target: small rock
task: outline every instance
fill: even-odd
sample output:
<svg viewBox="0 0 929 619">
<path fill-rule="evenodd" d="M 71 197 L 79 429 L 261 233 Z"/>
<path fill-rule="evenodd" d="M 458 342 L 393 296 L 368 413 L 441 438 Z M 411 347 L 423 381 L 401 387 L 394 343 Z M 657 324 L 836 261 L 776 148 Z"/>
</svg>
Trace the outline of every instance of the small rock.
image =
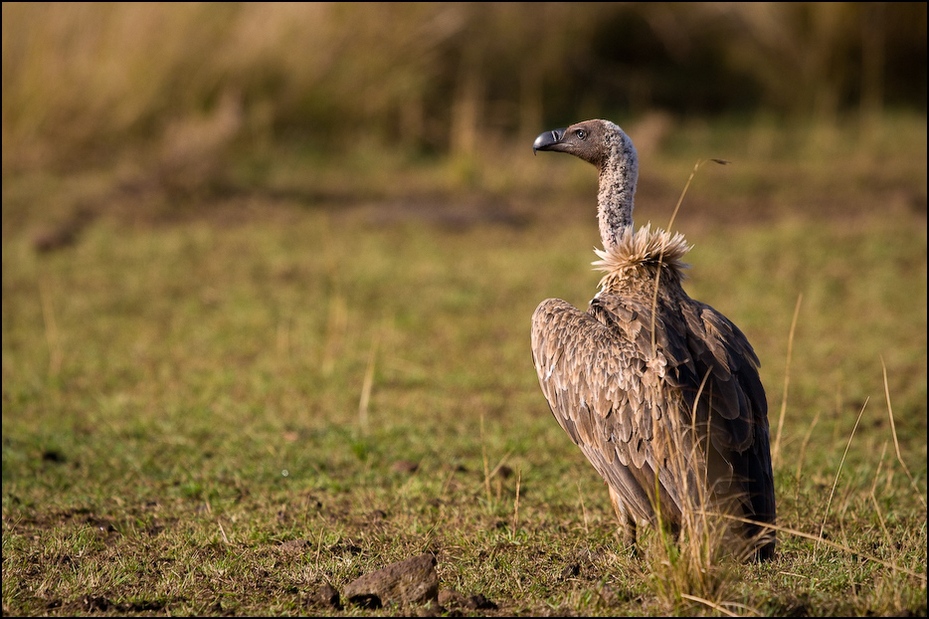
<svg viewBox="0 0 929 619">
<path fill-rule="evenodd" d="M 415 557 L 389 565 L 379 570 L 364 575 L 344 587 L 342 596 L 351 603 L 367 608 L 378 608 L 385 605 L 394 604 L 401 606 L 420 605 L 438 600 L 438 576 L 435 569 L 436 561 L 434 554 L 426 553 Z M 378 606 L 371 606 L 377 602 Z"/>
</svg>

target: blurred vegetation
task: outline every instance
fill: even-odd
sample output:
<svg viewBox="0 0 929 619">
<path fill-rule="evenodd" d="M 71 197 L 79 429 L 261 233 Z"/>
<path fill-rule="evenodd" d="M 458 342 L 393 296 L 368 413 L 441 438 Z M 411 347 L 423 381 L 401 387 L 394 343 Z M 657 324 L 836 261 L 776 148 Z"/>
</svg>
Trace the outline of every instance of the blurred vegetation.
<svg viewBox="0 0 929 619">
<path fill-rule="evenodd" d="M 417 155 L 481 157 L 479 150 L 520 135 L 520 145 L 546 127 L 593 116 L 635 119 L 658 109 L 677 116 L 732 115 L 825 123 L 855 115 L 866 129 L 888 109 L 926 112 L 926 3 L 18 3 L 2 5 L 2 140 L 4 173 L 41 168 L 68 169 L 124 159 L 140 151 L 160 164 L 209 176 L 211 163 L 238 149 L 259 157 L 270 146 L 288 142 L 334 154 L 387 145 Z"/>
</svg>

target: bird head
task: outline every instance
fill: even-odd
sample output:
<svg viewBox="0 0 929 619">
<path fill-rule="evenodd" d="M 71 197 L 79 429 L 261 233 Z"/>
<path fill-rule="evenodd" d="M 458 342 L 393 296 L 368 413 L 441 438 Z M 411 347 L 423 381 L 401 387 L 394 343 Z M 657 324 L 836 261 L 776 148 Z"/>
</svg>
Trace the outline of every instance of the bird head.
<svg viewBox="0 0 929 619">
<path fill-rule="evenodd" d="M 569 153 L 600 168 L 609 155 L 614 144 L 627 142 L 631 147 L 631 142 L 618 126 L 608 120 L 594 119 L 577 123 L 568 127 L 547 131 L 539 135 L 533 143 L 533 151 L 548 151 Z"/>
</svg>

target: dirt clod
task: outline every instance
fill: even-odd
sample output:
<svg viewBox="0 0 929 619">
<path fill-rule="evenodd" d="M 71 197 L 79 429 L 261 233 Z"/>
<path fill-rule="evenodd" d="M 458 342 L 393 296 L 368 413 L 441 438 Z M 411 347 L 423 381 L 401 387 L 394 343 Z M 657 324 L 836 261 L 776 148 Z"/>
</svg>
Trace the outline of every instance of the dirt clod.
<svg viewBox="0 0 929 619">
<path fill-rule="evenodd" d="M 429 552 L 409 559 L 389 565 L 379 570 L 364 575 L 344 587 L 343 597 L 351 603 L 367 608 L 378 608 L 392 603 L 401 606 L 420 605 L 437 600 L 439 583 L 436 569 L 436 557 Z"/>
</svg>

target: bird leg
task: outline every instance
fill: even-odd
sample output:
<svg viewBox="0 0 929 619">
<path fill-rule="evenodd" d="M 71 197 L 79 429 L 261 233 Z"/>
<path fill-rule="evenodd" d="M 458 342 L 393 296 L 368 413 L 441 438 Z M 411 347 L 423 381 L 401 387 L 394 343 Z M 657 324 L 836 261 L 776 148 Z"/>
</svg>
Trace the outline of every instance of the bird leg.
<svg viewBox="0 0 929 619">
<path fill-rule="evenodd" d="M 619 531 L 622 541 L 624 547 L 629 549 L 630 555 L 636 558 L 640 556 L 636 541 L 637 535 L 637 525 L 635 520 L 623 506 L 622 500 L 612 487 L 608 487 L 611 500 L 613 507 L 619 522 Z"/>
</svg>

